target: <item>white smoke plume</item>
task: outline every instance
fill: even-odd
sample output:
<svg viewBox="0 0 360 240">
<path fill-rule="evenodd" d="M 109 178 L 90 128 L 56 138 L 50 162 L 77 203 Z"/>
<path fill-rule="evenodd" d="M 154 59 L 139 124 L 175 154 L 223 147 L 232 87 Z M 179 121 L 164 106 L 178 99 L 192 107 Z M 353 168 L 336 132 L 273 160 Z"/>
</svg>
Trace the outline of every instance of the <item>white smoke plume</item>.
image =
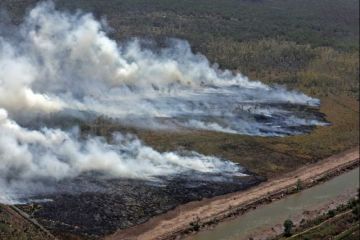
<svg viewBox="0 0 360 240">
<path fill-rule="evenodd" d="M 12 181 L 28 181 L 47 178 L 60 179 L 74 177 L 86 172 L 100 172 L 117 177 L 148 178 L 191 170 L 206 172 L 238 172 L 242 169 L 230 162 L 192 152 L 185 156 L 174 152 L 160 153 L 149 147 L 145 146 L 133 136 L 116 134 L 111 144 L 98 137 L 82 139 L 76 129 L 70 132 L 58 129 L 45 128 L 32 130 L 22 127 L 14 121 L 26 118 L 32 120 L 35 116 L 58 112 L 83 111 L 113 117 L 123 122 L 131 122 L 143 126 L 148 125 L 160 127 L 163 123 L 162 119 L 171 119 L 176 126 L 239 134 L 274 136 L 301 133 L 293 130 L 293 127 L 321 125 L 321 121 L 293 116 L 290 110 L 280 106 L 290 104 L 308 106 L 317 106 L 319 101 L 296 91 L 288 91 L 282 87 L 270 87 L 258 81 L 251 81 L 242 75 L 219 69 L 200 54 L 194 54 L 187 42 L 178 40 L 169 40 L 169 47 L 155 50 L 144 47 L 143 41 L 137 40 L 120 44 L 109 38 L 102 23 L 96 20 L 93 15 L 79 12 L 72 14 L 55 10 L 53 2 L 42 2 L 30 11 L 21 25 L 10 27 L 11 34 L 0 33 L 0 191 L 9 192 Z M 267 120 L 256 121 L 258 115 Z"/>
<path fill-rule="evenodd" d="M 210 156 L 206 156 L 193 152 L 182 155 L 172 152 L 159 153 L 150 147 L 143 145 L 136 137 L 129 135 L 115 134 L 112 144 L 108 144 L 104 139 L 97 137 L 81 140 L 76 129 L 71 132 L 65 132 L 59 129 L 50 129 L 30 130 L 22 128 L 15 122 L 9 119 L 5 110 L 0 108 L 0 190 L 14 194 L 13 189 L 3 190 L 5 184 L 10 185 L 20 180 L 25 182 L 44 179 L 59 180 L 66 178 L 75 177 L 87 172 L 98 172 L 112 177 L 133 178 L 150 179 L 154 177 L 175 174 L 188 171 L 196 171 L 206 173 L 215 173 L 220 171 L 224 174 L 236 174 L 242 169 L 235 164 Z M 9 193 L 3 195 L 8 197 Z"/>
<path fill-rule="evenodd" d="M 136 40 L 121 45 L 107 37 L 101 23 L 95 20 L 91 14 L 76 13 L 72 15 L 68 13 L 56 11 L 53 3 L 47 2 L 40 4 L 29 13 L 23 24 L 13 30 L 16 34 L 0 37 L 0 80 L 0 106 L 6 108 L 12 117 L 19 112 L 50 112 L 68 109 L 83 110 L 120 118 L 150 119 L 163 118 L 177 119 L 178 124 L 197 128 L 198 124 L 192 125 L 192 121 L 183 121 L 183 119 L 194 119 L 203 126 L 217 125 L 226 132 L 231 132 L 258 135 L 259 129 L 269 130 L 269 135 L 273 134 L 270 127 L 265 124 L 255 124 L 244 109 L 248 105 L 250 109 L 259 108 L 269 112 L 268 117 L 277 117 L 277 109 L 271 109 L 267 106 L 260 108 L 258 104 L 270 103 L 275 104 L 290 103 L 304 105 L 318 105 L 319 101 L 301 93 L 288 91 L 280 87 L 269 87 L 257 81 L 249 81 L 246 77 L 212 66 L 204 56 L 192 53 L 189 43 L 178 40 L 172 40 L 169 47 L 155 51 L 141 47 L 141 40 Z M 244 122 L 249 127 L 243 128 L 237 121 Z M 214 118 L 222 118 L 221 124 Z M 287 133 L 285 129 L 280 129 L 281 132 Z"/>
</svg>

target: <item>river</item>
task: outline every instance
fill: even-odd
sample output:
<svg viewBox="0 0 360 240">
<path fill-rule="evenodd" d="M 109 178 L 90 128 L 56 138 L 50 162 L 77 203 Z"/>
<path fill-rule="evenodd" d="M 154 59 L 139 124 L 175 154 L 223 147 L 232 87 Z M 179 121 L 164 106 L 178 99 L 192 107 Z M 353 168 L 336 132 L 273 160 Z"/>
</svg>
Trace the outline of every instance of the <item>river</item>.
<svg viewBox="0 0 360 240">
<path fill-rule="evenodd" d="M 270 228 L 276 224 L 281 223 L 286 219 L 291 218 L 300 214 L 305 210 L 311 209 L 312 207 L 324 204 L 349 191 L 356 190 L 359 186 L 359 167 L 346 173 L 336 177 L 326 182 L 305 190 L 269 204 L 261 206 L 254 210 L 248 212 L 238 218 L 220 223 L 214 229 L 210 230 L 202 231 L 195 235 L 188 238 L 190 240 L 236 240 L 243 239 L 256 231 L 263 229 Z"/>
</svg>

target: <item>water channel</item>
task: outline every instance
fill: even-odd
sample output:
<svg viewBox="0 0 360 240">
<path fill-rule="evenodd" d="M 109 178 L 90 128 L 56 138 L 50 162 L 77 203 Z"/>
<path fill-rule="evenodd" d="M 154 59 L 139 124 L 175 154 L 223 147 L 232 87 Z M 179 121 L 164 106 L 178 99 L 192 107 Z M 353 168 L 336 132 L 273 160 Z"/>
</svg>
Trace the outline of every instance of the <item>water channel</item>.
<svg viewBox="0 0 360 240">
<path fill-rule="evenodd" d="M 291 218 L 302 213 L 303 211 L 315 206 L 326 203 L 339 196 L 347 191 L 356 190 L 359 186 L 359 167 L 346 173 L 336 177 L 326 182 L 300 192 L 269 204 L 261 206 L 254 210 L 250 211 L 239 217 L 233 220 L 227 221 L 221 223 L 211 230 L 201 232 L 196 235 L 189 237 L 189 240 L 239 240 L 260 229 L 271 228 L 274 224 L 281 223 L 287 218 Z"/>
</svg>

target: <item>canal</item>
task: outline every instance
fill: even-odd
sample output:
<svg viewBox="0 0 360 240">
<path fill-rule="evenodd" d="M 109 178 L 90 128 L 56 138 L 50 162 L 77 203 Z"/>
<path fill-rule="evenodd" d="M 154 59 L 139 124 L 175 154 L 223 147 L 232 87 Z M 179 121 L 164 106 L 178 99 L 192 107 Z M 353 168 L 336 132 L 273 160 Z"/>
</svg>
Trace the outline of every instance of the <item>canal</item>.
<svg viewBox="0 0 360 240">
<path fill-rule="evenodd" d="M 263 229 L 270 228 L 277 223 L 281 223 L 285 220 L 293 217 L 302 213 L 303 211 L 318 205 L 324 204 L 346 192 L 359 188 L 359 168 L 358 168 L 336 177 L 326 182 L 287 197 L 269 204 L 261 206 L 254 210 L 248 212 L 238 218 L 220 223 L 213 230 L 206 230 L 188 238 L 190 240 L 236 240 L 243 239 L 259 229 Z"/>
</svg>

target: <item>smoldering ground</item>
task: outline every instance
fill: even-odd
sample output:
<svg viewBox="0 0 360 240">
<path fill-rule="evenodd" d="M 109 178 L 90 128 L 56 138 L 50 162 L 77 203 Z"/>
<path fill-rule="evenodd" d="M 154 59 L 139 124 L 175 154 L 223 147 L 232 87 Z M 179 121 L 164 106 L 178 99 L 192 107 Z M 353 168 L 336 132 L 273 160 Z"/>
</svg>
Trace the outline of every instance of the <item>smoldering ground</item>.
<svg viewBox="0 0 360 240">
<path fill-rule="evenodd" d="M 181 40 L 169 40 L 167 47 L 153 50 L 142 40 L 136 39 L 123 43 L 118 43 L 108 37 L 103 23 L 96 20 L 93 15 L 79 11 L 72 13 L 58 11 L 52 2 L 44 2 L 31 9 L 20 25 L 12 26 L 1 24 L 0 48 L 0 189 L 3 193 L 0 201 L 4 202 L 45 190 L 49 182 L 75 178 L 92 171 L 113 178 L 151 179 L 193 171 L 212 174 L 240 175 L 245 170 L 232 162 L 190 151 L 185 154 L 173 152 L 160 153 L 142 143 L 136 137 L 123 133 L 114 134 L 111 144 L 103 138 L 90 136 L 85 139 L 80 138 L 76 126 L 69 130 L 45 126 L 27 129 L 23 123 L 29 123 L 58 114 L 73 116 L 77 113 L 90 113 L 96 116 L 102 115 L 116 119 L 124 124 L 155 128 L 177 127 L 262 136 L 280 136 L 304 133 L 315 126 L 325 124 L 322 118 L 314 110 L 321 104 L 318 100 L 296 91 L 289 91 L 280 86 L 268 86 L 227 70 L 220 70 L 216 64 L 210 64 L 206 57 L 198 53 L 193 53 L 188 43 Z M 40 187 L 29 187 L 41 183 Z"/>
<path fill-rule="evenodd" d="M 148 221 L 152 216 L 160 214 L 170 210 L 181 204 L 191 201 L 195 201 L 245 189 L 255 185 L 264 180 L 263 178 L 257 177 L 250 174 L 241 178 L 231 176 L 225 177 L 220 174 L 214 174 L 193 172 L 192 175 L 182 175 L 167 177 L 161 181 L 150 182 L 138 179 L 109 179 L 100 181 L 91 177 L 83 177 L 72 180 L 60 185 L 61 193 L 41 195 L 32 200 L 52 199 L 49 201 L 44 201 L 37 204 L 42 206 L 35 211 L 28 211 L 46 227 L 60 233 L 69 232 L 79 235 L 83 235 L 100 236 L 112 233 L 119 228 L 124 229 Z M 97 191 L 89 192 L 77 191 L 75 190 L 88 188 L 89 186 Z M 29 209 L 25 207 L 22 209 Z"/>
<path fill-rule="evenodd" d="M 131 135 L 115 134 L 111 145 L 102 138 L 96 137 L 81 139 L 76 128 L 71 132 L 65 132 L 59 129 L 48 129 L 32 130 L 24 129 L 8 118 L 5 110 L 0 109 L 0 143 L 1 163 L 0 168 L 1 178 L 0 185 L 3 192 L 1 200 L 22 198 L 51 190 L 52 183 L 63 179 L 76 177 L 84 173 L 96 172 L 103 176 L 126 178 L 134 178 L 152 180 L 159 177 L 183 173 L 191 170 L 206 173 L 217 173 L 241 175 L 241 167 L 228 161 L 224 161 L 212 156 L 205 156 L 192 151 L 185 154 L 180 154 L 173 152 L 160 153 L 149 147 L 144 145 L 135 137 Z M 47 182 L 47 186 L 39 185 L 29 188 L 32 184 Z"/>
</svg>

